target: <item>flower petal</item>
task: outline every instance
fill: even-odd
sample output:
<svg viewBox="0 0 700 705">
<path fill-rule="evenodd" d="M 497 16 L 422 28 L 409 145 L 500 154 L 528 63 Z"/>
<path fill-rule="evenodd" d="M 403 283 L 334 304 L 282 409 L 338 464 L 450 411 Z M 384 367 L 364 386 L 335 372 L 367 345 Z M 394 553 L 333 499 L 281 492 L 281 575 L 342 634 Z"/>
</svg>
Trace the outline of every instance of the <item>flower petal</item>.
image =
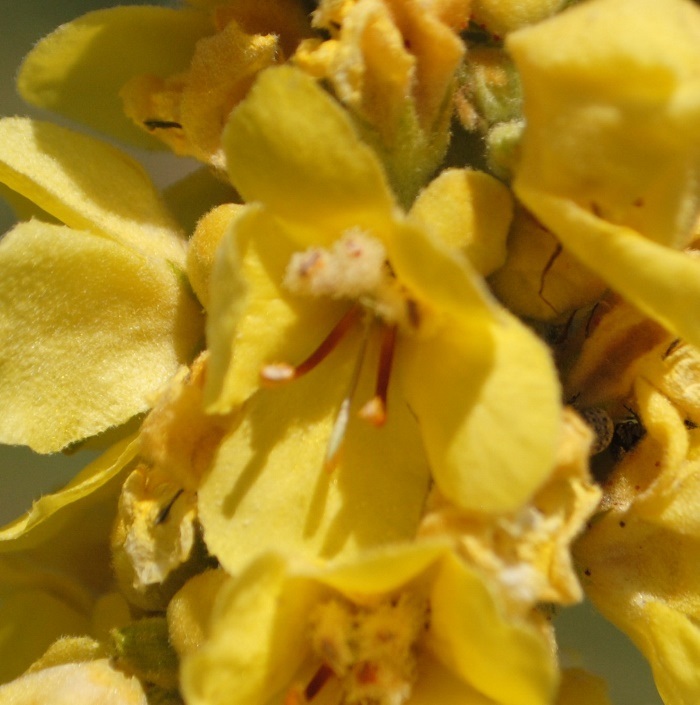
<svg viewBox="0 0 700 705">
<path fill-rule="evenodd" d="M 441 569 L 436 577 L 431 596 L 431 629 L 433 636 L 430 643 L 435 656 L 452 671 L 483 693 L 504 705 L 545 705 L 552 702 L 558 686 L 558 674 L 553 654 L 548 639 L 527 622 L 518 622 L 502 612 L 483 580 L 464 563 L 449 554 L 441 564 Z"/>
<path fill-rule="evenodd" d="M 450 329 L 428 339 L 407 342 L 403 378 L 409 403 L 419 421 L 426 449 L 437 485 L 448 498 L 467 510 L 497 512 L 512 510 L 529 499 L 553 469 L 559 429 L 560 393 L 552 361 L 546 347 L 518 321 L 504 314 L 490 326 L 467 325 L 455 320 Z"/>
<path fill-rule="evenodd" d="M 428 487 L 428 469 L 415 421 L 397 388 L 390 386 L 387 424 L 379 430 L 351 416 L 337 466 L 331 472 L 323 468 L 332 428 L 353 371 L 358 341 L 348 340 L 332 352 L 333 364 L 323 363 L 303 377 L 277 389 L 263 389 L 249 399 L 237 424 L 224 440 L 199 491 L 199 510 L 207 545 L 228 571 L 235 574 L 254 556 L 267 549 L 311 559 L 351 556 L 367 548 L 414 536 Z M 368 373 L 362 375 L 355 397 L 360 404 L 373 395 L 373 376 L 379 353 L 372 346 L 364 360 Z"/>
<path fill-rule="evenodd" d="M 67 634 L 78 635 L 87 633 L 90 625 L 89 617 L 67 601 L 63 600 L 49 589 L 45 590 L 25 587 L 9 595 L 3 595 L 0 607 L 0 621 L 2 628 L 0 635 L 0 683 L 5 683 L 21 675 L 57 639 Z M 2 688 L 0 688 L 0 702 L 6 703 L 2 695 Z M 0 563 L 0 576 L 4 572 Z"/>
<path fill-rule="evenodd" d="M 507 44 L 522 77 L 526 123 L 515 181 L 516 193 L 540 191 L 596 211 L 611 222 L 628 227 L 661 244 L 679 249 L 688 243 L 700 201 L 697 176 L 700 165 L 700 77 L 695 69 L 700 61 L 700 12 L 692 2 L 670 0 L 662 5 L 654 0 L 596 0 L 574 7 L 549 20 L 509 35 Z M 538 203 L 528 198 L 526 203 L 539 219 Z M 598 260 L 605 260 L 605 254 L 598 253 Z"/>
<path fill-rule="evenodd" d="M 509 190 L 499 181 L 486 173 L 470 169 L 447 169 L 425 187 L 416 200 L 410 212 L 410 217 L 433 229 L 443 242 L 452 248 L 463 250 L 474 268 L 483 276 L 487 276 L 500 267 L 506 261 L 506 240 L 513 215 L 513 200 Z"/>
<path fill-rule="evenodd" d="M 223 139 L 231 181 L 247 202 L 262 201 L 272 214 L 287 221 L 295 236 L 304 244 L 329 244 L 349 227 L 367 228 L 379 236 L 391 225 L 393 200 L 378 160 L 370 148 L 359 139 L 348 116 L 313 80 L 298 70 L 285 66 L 263 71 L 247 97 L 232 113 Z"/>
<path fill-rule="evenodd" d="M 677 251 L 651 241 L 631 229 L 607 222 L 570 201 L 522 187 L 517 192 L 543 223 L 554 232 L 572 253 L 632 304 L 669 330 L 696 346 L 700 346 L 700 321 L 695 303 L 700 298 L 700 259 L 688 253 Z"/>
<path fill-rule="evenodd" d="M 477 691 L 458 677 L 432 656 L 426 653 L 421 656 L 418 665 L 418 674 L 413 691 L 407 705 L 458 705 L 496 705 L 495 701 L 485 696 Z"/>
<path fill-rule="evenodd" d="M 108 144 L 52 124 L 23 118 L 0 119 L 0 180 L 69 226 L 101 233 L 148 255 L 163 257 L 184 269 L 185 248 L 181 234 L 142 167 L 129 157 Z"/>
<path fill-rule="evenodd" d="M 50 452 L 124 422 L 150 405 L 150 395 L 193 355 L 201 334 L 200 309 L 174 269 L 165 260 L 149 259 L 128 248 L 94 234 L 34 221 L 18 225 L 0 243 L 0 266 L 4 274 L 0 283 L 0 332 L 3 372 L 0 382 L 0 404 L 5 410 L 0 421 L 0 439 L 9 444 L 27 444 L 39 452 Z"/>
<path fill-rule="evenodd" d="M 136 456 L 138 445 L 132 436 L 120 442 L 111 448 L 81 471 L 67 486 L 57 492 L 45 495 L 33 503 L 32 507 L 26 514 L 0 529 L 0 552 L 20 550 L 33 547 L 53 536 L 68 520 L 70 516 L 82 511 L 105 495 L 103 489 L 116 476 L 120 474 Z"/>
<path fill-rule="evenodd" d="M 213 611 L 208 638 L 201 648 L 183 661 L 182 686 L 187 702 L 193 705 L 256 705 L 267 702 L 271 696 L 288 684 L 306 656 L 308 648 L 305 643 L 308 613 L 319 591 L 311 580 L 291 580 L 286 565 L 273 555 L 267 555 L 253 563 L 235 580 L 221 586 Z"/>
<path fill-rule="evenodd" d="M 150 148 L 157 147 L 159 143 L 134 126 L 124 114 L 119 96 L 120 87 L 132 76 L 147 73 L 166 76 L 186 68 L 198 39 L 214 30 L 207 15 L 196 11 L 142 6 L 108 8 L 89 13 L 60 27 L 37 44 L 25 59 L 18 77 L 18 88 L 24 99 L 35 105 L 53 110 L 133 144 Z"/>
<path fill-rule="evenodd" d="M 284 272 L 295 250 L 286 231 L 264 211 L 256 206 L 250 206 L 237 215 L 235 223 L 219 247 L 210 287 L 210 308 L 207 323 L 207 337 L 211 354 L 206 390 L 207 407 L 210 412 L 227 413 L 242 403 L 260 387 L 260 372 L 264 364 L 283 361 L 293 364 L 300 362 L 313 351 L 342 315 L 345 305 L 337 302 L 307 298 L 302 301 L 295 300 L 283 287 Z"/>
<path fill-rule="evenodd" d="M 24 703 L 51 703 L 51 705 L 74 705 L 78 696 L 82 705 L 148 705 L 148 701 L 140 682 L 134 677 L 125 675 L 114 667 L 108 659 L 101 659 L 96 661 L 66 664 L 27 674 L 17 680 L 0 687 L 0 701 L 7 704 Z"/>
</svg>

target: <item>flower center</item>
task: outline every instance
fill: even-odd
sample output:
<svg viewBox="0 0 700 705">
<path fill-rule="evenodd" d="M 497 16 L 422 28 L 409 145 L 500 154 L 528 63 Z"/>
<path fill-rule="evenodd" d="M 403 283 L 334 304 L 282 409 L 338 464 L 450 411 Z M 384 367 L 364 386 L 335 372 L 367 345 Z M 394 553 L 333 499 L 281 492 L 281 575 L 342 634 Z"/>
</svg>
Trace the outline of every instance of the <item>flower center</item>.
<svg viewBox="0 0 700 705">
<path fill-rule="evenodd" d="M 383 244 L 378 240 L 357 229 L 350 229 L 328 249 L 314 248 L 293 255 L 286 270 L 284 284 L 293 294 L 353 300 L 353 304 L 320 344 L 304 361 L 296 365 L 281 362 L 265 365 L 261 370 L 261 379 L 270 387 L 293 380 L 311 371 L 333 351 L 350 330 L 359 325 L 365 326 L 360 350 L 350 381 L 348 392 L 341 403 L 331 435 L 325 461 L 326 467 L 333 468 L 340 451 L 350 417 L 350 407 L 359 379 L 371 329 L 379 328 L 381 339 L 374 394 L 358 411 L 359 417 L 379 427 L 387 421 L 387 398 L 398 329 L 414 332 L 420 327 L 421 319 L 419 305 L 399 283 L 388 262 Z"/>
<path fill-rule="evenodd" d="M 284 705 L 302 705 L 313 702 L 314 698 L 332 679 L 337 679 L 342 693 L 341 702 L 347 705 L 401 705 L 409 699 L 417 673 L 417 655 L 420 638 L 427 628 L 428 601 L 410 592 L 404 592 L 392 599 L 384 599 L 367 606 L 360 606 L 341 598 L 333 598 L 319 605 L 310 617 L 312 651 L 323 661 L 306 686 L 291 688 Z"/>
</svg>

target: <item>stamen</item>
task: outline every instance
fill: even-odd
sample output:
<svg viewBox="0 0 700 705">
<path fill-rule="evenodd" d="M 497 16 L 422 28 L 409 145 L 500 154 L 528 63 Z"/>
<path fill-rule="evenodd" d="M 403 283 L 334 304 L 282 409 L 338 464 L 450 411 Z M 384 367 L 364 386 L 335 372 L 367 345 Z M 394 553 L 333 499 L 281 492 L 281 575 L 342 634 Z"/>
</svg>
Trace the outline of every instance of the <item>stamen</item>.
<svg viewBox="0 0 700 705">
<path fill-rule="evenodd" d="M 324 462 L 324 466 L 327 471 L 332 471 L 337 464 L 349 421 L 351 404 L 359 379 L 362 366 L 366 351 L 371 325 L 367 324 L 358 356 L 356 360 L 347 393 L 341 404 L 330 436 L 325 458 Z"/>
<path fill-rule="evenodd" d="M 312 370 L 330 354 L 337 346 L 350 329 L 360 318 L 362 310 L 360 305 L 354 305 L 340 320 L 316 349 L 309 357 L 296 367 L 286 363 L 274 363 L 263 366 L 260 373 L 262 379 L 266 386 L 275 386 L 298 378 Z"/>
<path fill-rule="evenodd" d="M 322 664 L 304 690 L 304 695 L 307 700 L 313 699 L 323 687 L 326 683 L 334 674 L 331 668 L 327 664 Z"/>
<path fill-rule="evenodd" d="M 387 394 L 394 354 L 397 331 L 397 325 L 383 327 L 383 332 L 375 391 L 375 395 L 362 407 L 358 414 L 363 419 L 378 427 L 382 426 L 386 421 Z"/>
<path fill-rule="evenodd" d="M 330 678 L 334 676 L 334 671 L 324 662 L 317 670 L 303 691 L 298 687 L 293 687 L 286 695 L 284 701 L 284 705 L 305 705 L 311 702 L 313 699 L 321 690 Z"/>
</svg>

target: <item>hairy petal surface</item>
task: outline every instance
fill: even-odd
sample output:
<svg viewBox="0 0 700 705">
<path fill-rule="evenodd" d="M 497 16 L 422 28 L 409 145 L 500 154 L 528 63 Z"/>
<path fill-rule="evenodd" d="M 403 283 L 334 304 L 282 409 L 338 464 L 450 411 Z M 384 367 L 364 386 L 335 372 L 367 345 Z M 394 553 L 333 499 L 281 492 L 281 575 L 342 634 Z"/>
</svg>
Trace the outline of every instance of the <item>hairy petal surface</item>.
<svg viewBox="0 0 700 705">
<path fill-rule="evenodd" d="M 18 77 L 18 90 L 28 102 L 57 112 L 135 145 L 150 148 L 158 147 L 159 142 L 134 126 L 124 113 L 119 95 L 120 88 L 133 76 L 147 73 L 166 76 L 185 69 L 188 65 L 196 43 L 201 37 L 215 31 L 207 14 L 195 11 L 144 6 L 110 8 L 89 13 L 61 26 L 38 43 L 25 59 Z"/>
<path fill-rule="evenodd" d="M 38 452 L 52 452 L 121 423 L 150 407 L 150 396 L 174 373 L 178 366 L 192 357 L 201 335 L 199 306 L 172 266 L 163 260 L 147 258 L 136 251 L 92 233 L 34 221 L 16 226 L 0 243 L 0 266 L 4 274 L 0 283 L 0 327 L 1 351 L 0 400 L 5 411 L 0 422 L 0 437 L 4 443 L 28 445 Z"/>
<path fill-rule="evenodd" d="M 145 171 L 137 162 L 110 145 L 95 139 L 49 123 L 23 118 L 5 118 L 0 121 L 0 181 L 70 227 L 96 232 L 151 256 L 163 257 L 184 270 L 185 254 L 184 239 Z"/>
</svg>

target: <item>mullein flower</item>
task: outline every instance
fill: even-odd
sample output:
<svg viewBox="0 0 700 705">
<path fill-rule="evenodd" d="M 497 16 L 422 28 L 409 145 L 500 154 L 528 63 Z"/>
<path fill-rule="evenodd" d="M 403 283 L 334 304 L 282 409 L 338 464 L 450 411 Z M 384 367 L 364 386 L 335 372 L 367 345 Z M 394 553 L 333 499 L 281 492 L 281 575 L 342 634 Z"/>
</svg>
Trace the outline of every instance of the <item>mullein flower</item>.
<svg viewBox="0 0 700 705">
<path fill-rule="evenodd" d="M 159 139 L 178 154 L 194 157 L 221 170 L 225 167 L 220 146 L 221 131 L 232 107 L 243 97 L 260 69 L 287 59 L 309 28 L 303 5 L 295 0 L 256 2 L 190 3 L 196 7 L 173 9 L 146 6 L 116 7 L 92 12 L 64 25 L 41 41 L 26 58 L 18 78 L 18 88 L 27 101 L 56 111 L 129 142 L 153 148 Z"/>
<path fill-rule="evenodd" d="M 136 162 L 114 148 L 96 140 L 47 123 L 9 117 L 0 123 L 0 181 L 19 195 L 33 218 L 14 227 L 0 242 L 0 316 L 2 376 L 0 380 L 0 399 L 5 410 L 0 421 L 0 441 L 28 445 L 38 452 L 53 452 L 119 425 L 148 409 L 153 394 L 196 352 L 202 338 L 202 315 L 185 276 L 185 240 L 147 176 Z"/>
<path fill-rule="evenodd" d="M 298 704 L 375 702 L 384 705 L 436 702 L 520 703 L 530 705 L 551 703 L 559 683 L 553 653 L 547 640 L 530 623 L 505 616 L 499 601 L 479 575 L 449 552 L 444 544 L 419 543 L 384 548 L 351 561 L 316 569 L 290 563 L 275 555 L 263 556 L 237 577 L 218 586 L 203 645 L 184 660 L 182 682 L 186 701 L 195 705 L 274 703 Z"/>
<path fill-rule="evenodd" d="M 598 609 L 632 639 L 649 661 L 661 696 L 668 703 L 692 703 L 698 694 L 697 654 L 700 647 L 700 631 L 695 620 L 700 606 L 697 561 L 699 551 L 697 509 L 700 498 L 698 491 L 698 435 L 693 423 L 690 429 L 676 402 L 656 389 L 657 380 L 639 376 L 634 385 L 635 406 L 646 435 L 623 458 L 606 484 L 606 494 L 600 512 L 575 548 L 585 590 Z"/>
<path fill-rule="evenodd" d="M 676 0 L 663 4 L 630 0 L 595 0 L 570 9 L 553 18 L 509 35 L 506 43 L 519 69 L 523 86 L 525 127 L 513 189 L 525 205 L 577 258 L 643 312 L 689 342 L 700 343 L 696 302 L 700 293 L 700 263 L 680 250 L 691 243 L 699 201 L 697 173 L 700 163 L 700 80 L 695 69 L 700 59 L 700 12 L 694 2 Z"/>
<path fill-rule="evenodd" d="M 570 555 L 570 546 L 583 529 L 587 520 L 597 507 L 601 496 L 600 488 L 592 482 L 588 468 L 588 461 L 593 435 L 586 423 L 568 406 L 562 414 L 560 443 L 551 475 L 530 501 L 511 512 L 490 516 L 477 512 L 465 512 L 434 491 L 420 525 L 418 537 L 451 538 L 457 553 L 486 576 L 507 610 L 517 619 L 522 619 L 532 610 L 545 603 L 563 605 L 580 602 L 583 595 Z"/>
<path fill-rule="evenodd" d="M 468 24 L 470 3 L 466 0 L 422 4 L 413 0 L 356 0 L 345 2 L 322 0 L 313 14 L 313 25 L 329 34 L 331 39 L 311 38 L 302 43 L 294 57 L 294 63 L 317 78 L 324 79 L 355 120 L 356 126 L 381 158 L 398 199 L 404 206 L 409 206 L 417 192 L 438 166 L 448 146 L 456 73 L 466 49 L 458 34 Z"/>
<path fill-rule="evenodd" d="M 487 513 L 517 507 L 537 489 L 552 469 L 559 425 L 559 393 L 547 348 L 489 297 L 466 258 L 439 239 L 451 220 L 436 210 L 436 235 L 428 229 L 427 204 L 415 221 L 398 211 L 374 154 L 359 140 L 344 112 L 305 75 L 288 67 L 263 73 L 247 99 L 234 112 L 225 135 L 232 183 L 250 203 L 223 239 L 212 280 L 208 327 L 211 358 L 206 391 L 210 411 L 224 414 L 243 405 L 243 414 L 223 441 L 199 490 L 199 509 L 207 543 L 225 567 L 236 573 L 263 544 L 324 557 L 414 535 L 428 486 L 428 463 L 439 488 L 458 505 Z M 368 400 L 358 411 L 365 421 L 352 419 L 353 402 Z M 532 413 L 522 417 L 516 400 L 526 401 Z M 377 369 L 373 390 L 371 367 Z"/>
<path fill-rule="evenodd" d="M 109 537 L 114 519 L 117 500 L 128 469 L 138 453 L 138 442 L 131 437 L 118 443 L 89 465 L 63 489 L 38 499 L 29 512 L 0 530 L 0 570 L 3 632 L 0 641 L 0 681 L 4 682 L 18 676 L 42 655 L 55 639 L 68 635 L 84 635 L 103 636 L 108 624 L 120 619 L 118 606 L 108 607 L 101 599 L 113 590 Z"/>
</svg>

